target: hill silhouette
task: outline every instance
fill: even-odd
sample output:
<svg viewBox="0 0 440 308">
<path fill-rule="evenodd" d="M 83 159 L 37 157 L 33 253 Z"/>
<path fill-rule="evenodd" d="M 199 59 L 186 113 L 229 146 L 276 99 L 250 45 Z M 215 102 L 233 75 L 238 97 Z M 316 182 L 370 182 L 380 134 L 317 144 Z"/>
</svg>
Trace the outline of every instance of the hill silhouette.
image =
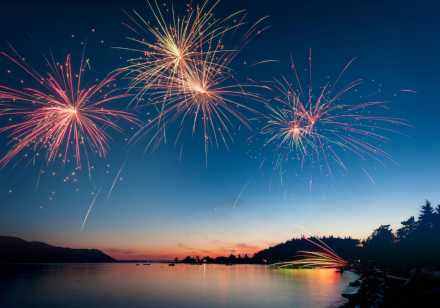
<svg viewBox="0 0 440 308">
<path fill-rule="evenodd" d="M 287 241 L 257 252 L 252 258 L 258 263 L 273 263 L 287 261 L 291 260 L 300 251 L 306 250 L 313 251 L 318 248 L 303 238 L 294 238 Z M 320 237 L 321 240 L 338 252 L 339 255 L 345 259 L 350 260 L 359 258 L 361 251 L 359 240 L 348 237 L 345 238 L 329 236 L 330 237 Z"/>
<path fill-rule="evenodd" d="M 30 242 L 16 237 L 6 236 L 0 236 L 0 263 L 48 263 L 52 262 L 57 263 L 71 263 L 75 262 L 84 263 L 111 262 L 116 261 L 113 258 L 96 249 L 76 249 L 52 246 L 41 242 Z"/>
</svg>

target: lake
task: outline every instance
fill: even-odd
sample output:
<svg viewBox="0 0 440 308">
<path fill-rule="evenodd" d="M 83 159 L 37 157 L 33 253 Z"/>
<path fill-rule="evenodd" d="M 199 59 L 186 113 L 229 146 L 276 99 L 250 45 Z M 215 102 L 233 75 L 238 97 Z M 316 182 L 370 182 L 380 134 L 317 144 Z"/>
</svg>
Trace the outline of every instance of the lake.
<svg viewBox="0 0 440 308">
<path fill-rule="evenodd" d="M 340 295 L 350 282 L 357 278 L 356 274 L 349 272 L 341 274 L 332 269 L 280 270 L 258 265 L 187 265 L 181 264 L 171 267 L 166 264 L 137 265 L 133 263 L 115 264 L 36 264 L 9 266 L 7 271 L 2 265 L 0 276 L 0 308 L 17 307 L 125 307 L 186 307 L 190 308 L 205 307 L 334 307 L 343 302 Z"/>
</svg>

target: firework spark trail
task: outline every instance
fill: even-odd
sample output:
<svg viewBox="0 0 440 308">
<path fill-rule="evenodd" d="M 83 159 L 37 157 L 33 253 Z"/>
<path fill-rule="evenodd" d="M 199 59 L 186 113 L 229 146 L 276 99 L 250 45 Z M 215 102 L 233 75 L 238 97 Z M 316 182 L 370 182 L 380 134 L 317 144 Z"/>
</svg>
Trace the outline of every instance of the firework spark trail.
<svg viewBox="0 0 440 308">
<path fill-rule="evenodd" d="M 262 60 L 257 62 L 250 65 L 249 66 L 249 67 L 253 67 L 264 64 L 273 63 L 279 62 L 278 60 L 268 59 L 264 60 Z"/>
<path fill-rule="evenodd" d="M 87 222 L 88 217 L 92 210 L 99 195 L 101 191 L 100 189 L 94 196 L 89 206 L 85 216 L 82 223 L 81 228 L 80 230 L 83 231 Z"/>
<path fill-rule="evenodd" d="M 111 196 L 116 185 L 120 178 L 120 176 L 122 172 L 125 167 L 126 161 L 123 162 L 123 163 L 116 174 L 116 176 L 114 178 L 110 188 L 107 195 L 107 200 L 110 199 Z"/>
<path fill-rule="evenodd" d="M 105 157 L 108 151 L 109 135 L 103 130 L 107 127 L 121 132 L 121 128 L 113 121 L 117 119 L 125 120 L 130 123 L 138 123 L 135 117 L 128 112 L 105 108 L 108 103 L 124 98 L 127 94 L 113 94 L 114 90 L 106 90 L 115 80 L 119 73 L 111 73 L 98 83 L 82 88 L 82 83 L 84 68 L 84 62 L 82 57 L 77 73 L 73 71 L 71 58 L 69 54 L 61 65 L 52 60 L 45 59 L 50 70 L 46 75 L 40 74 L 22 60 L 23 59 L 14 49 L 15 57 L 3 52 L 0 54 L 20 68 L 39 85 L 39 88 L 23 87 L 19 89 L 0 84 L 0 103 L 1 116 L 12 116 L 20 119 L 15 123 L 0 128 L 0 133 L 9 133 L 10 140 L 15 143 L 9 151 L 0 159 L 0 165 L 4 166 L 26 149 L 33 148 L 36 152 L 41 149 L 46 150 L 48 163 L 62 156 L 64 164 L 70 160 L 69 150 L 72 146 L 77 167 L 81 167 L 81 160 L 82 154 L 88 155 L 88 150 L 95 152 L 101 157 Z"/>
<path fill-rule="evenodd" d="M 379 101 L 371 101 L 356 103 L 343 103 L 342 100 L 349 94 L 355 91 L 362 83 L 362 79 L 357 79 L 341 87 L 338 86 L 344 74 L 352 64 L 353 60 L 349 61 L 340 72 L 332 85 L 329 81 L 321 87 L 319 91 L 315 92 L 313 87 L 311 70 L 312 64 L 311 51 L 308 58 L 309 68 L 308 82 L 305 87 L 292 60 L 292 68 L 296 82 L 292 83 L 286 78 L 273 82 L 273 89 L 277 94 L 272 103 L 267 104 L 268 113 L 264 116 L 265 124 L 262 130 L 262 134 L 268 136 L 265 145 L 274 144 L 278 154 L 275 163 L 275 167 L 280 169 L 283 162 L 293 157 L 300 161 L 302 166 L 306 160 L 322 161 L 328 172 L 331 173 L 330 161 L 333 161 L 343 169 L 347 168 L 341 155 L 342 152 L 349 152 L 362 159 L 370 158 L 380 162 L 384 159 L 392 160 L 389 154 L 379 147 L 388 140 L 384 133 L 399 133 L 389 126 L 409 126 L 405 120 L 375 114 L 381 109 L 385 109 L 385 102 Z"/>
<path fill-rule="evenodd" d="M 272 265 L 281 268 L 297 267 L 304 268 L 343 268 L 347 266 L 348 262 L 342 258 L 330 247 L 319 238 L 315 238 L 315 241 L 311 238 L 303 238 L 307 241 L 315 246 L 320 250 L 316 251 L 299 251 L 297 255 L 297 259 L 292 261 L 276 263 Z"/>
<path fill-rule="evenodd" d="M 417 91 L 413 89 L 400 89 L 400 92 L 415 94 L 417 94 Z"/>
<path fill-rule="evenodd" d="M 38 174 L 34 189 L 35 192 L 38 191 L 40 185 L 41 175 L 42 175 L 41 170 L 38 173 Z"/>
<path fill-rule="evenodd" d="M 375 185 L 376 183 L 374 179 L 371 175 L 366 169 L 362 168 L 361 168 L 364 173 L 372 184 Z"/>
<path fill-rule="evenodd" d="M 246 190 L 251 181 L 251 179 L 249 179 L 249 180 L 244 183 L 246 184 L 244 184 L 236 198 L 234 200 L 232 207 L 235 208 L 242 197 L 242 196 Z"/>
<path fill-rule="evenodd" d="M 293 265 L 294 264 L 306 267 L 321 267 L 328 268 L 326 267 L 337 268 L 342 268 L 347 266 L 348 262 L 339 256 L 337 254 L 333 249 L 326 244 L 320 239 L 312 240 L 311 238 L 304 238 L 309 242 L 321 249 L 323 251 L 300 251 L 299 257 L 302 259 L 293 261 Z"/>
</svg>

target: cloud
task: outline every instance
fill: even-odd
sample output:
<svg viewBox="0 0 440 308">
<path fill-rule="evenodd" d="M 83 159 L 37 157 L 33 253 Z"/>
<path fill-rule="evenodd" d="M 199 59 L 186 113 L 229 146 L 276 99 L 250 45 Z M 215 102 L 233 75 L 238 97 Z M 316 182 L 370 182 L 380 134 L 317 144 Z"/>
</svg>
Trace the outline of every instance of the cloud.
<svg viewBox="0 0 440 308">
<path fill-rule="evenodd" d="M 252 245 L 244 243 L 238 243 L 236 244 L 235 245 L 236 249 L 241 250 L 253 250 L 255 251 L 261 249 L 261 247 L 254 245 Z"/>
<path fill-rule="evenodd" d="M 208 255 L 212 257 L 219 256 L 226 256 L 230 254 L 252 254 L 262 249 L 260 246 L 248 244 L 240 242 L 241 243 L 226 242 L 217 240 L 213 240 L 208 243 L 209 248 L 201 248 L 192 246 L 181 242 L 177 243 L 177 247 L 179 251 L 179 254 L 184 254 L 193 256 L 197 256 Z"/>
<path fill-rule="evenodd" d="M 124 260 L 139 260 L 143 259 L 154 260 L 164 259 L 169 260 L 175 257 L 182 258 L 188 256 L 198 256 L 202 257 L 207 256 L 215 257 L 220 256 L 228 256 L 229 254 L 242 255 L 246 254 L 251 255 L 265 247 L 263 247 L 243 242 L 233 242 L 217 240 L 211 240 L 206 242 L 194 244 L 182 242 L 178 242 L 174 247 L 170 247 L 150 250 L 142 249 L 116 248 L 112 247 L 102 249 L 107 253 L 117 259 Z"/>
<path fill-rule="evenodd" d="M 111 254 L 122 254 L 127 255 L 134 254 L 138 254 L 138 252 L 129 249 L 111 248 L 106 248 L 108 249 L 103 249 L 107 252 Z"/>
</svg>

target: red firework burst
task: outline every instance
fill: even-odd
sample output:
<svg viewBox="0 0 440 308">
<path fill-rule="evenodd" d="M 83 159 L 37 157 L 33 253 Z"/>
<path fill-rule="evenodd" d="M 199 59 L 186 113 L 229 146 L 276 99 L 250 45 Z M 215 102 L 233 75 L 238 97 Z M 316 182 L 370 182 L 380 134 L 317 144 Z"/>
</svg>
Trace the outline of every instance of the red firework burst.
<svg viewBox="0 0 440 308">
<path fill-rule="evenodd" d="M 109 147 L 109 137 L 104 128 L 108 127 L 115 130 L 122 130 L 115 122 L 117 118 L 133 123 L 137 122 L 133 115 L 124 111 L 106 108 L 108 103 L 123 98 L 127 94 L 116 94 L 114 88 L 110 90 L 110 86 L 115 80 L 119 73 L 112 73 L 108 75 L 101 81 L 87 87 L 82 87 L 82 79 L 85 71 L 83 57 L 77 72 L 73 72 L 71 56 L 67 55 L 65 61 L 61 64 L 45 59 L 50 69 L 46 75 L 41 74 L 28 65 L 22 57 L 14 50 L 15 56 L 2 52 L 1 55 L 15 64 L 37 83 L 39 87 L 30 87 L 14 88 L 4 85 L 0 85 L 0 110 L 2 116 L 8 116 L 14 119 L 13 123 L 0 128 L 0 133 L 7 133 L 13 145 L 10 149 L 0 160 L 0 165 L 4 166 L 26 149 L 31 148 L 36 152 L 43 148 L 47 153 L 47 161 L 51 162 L 59 156 L 65 163 L 70 160 L 70 153 L 73 152 L 77 167 L 81 167 L 81 156 L 91 150 L 103 158 L 107 154 Z"/>
</svg>

